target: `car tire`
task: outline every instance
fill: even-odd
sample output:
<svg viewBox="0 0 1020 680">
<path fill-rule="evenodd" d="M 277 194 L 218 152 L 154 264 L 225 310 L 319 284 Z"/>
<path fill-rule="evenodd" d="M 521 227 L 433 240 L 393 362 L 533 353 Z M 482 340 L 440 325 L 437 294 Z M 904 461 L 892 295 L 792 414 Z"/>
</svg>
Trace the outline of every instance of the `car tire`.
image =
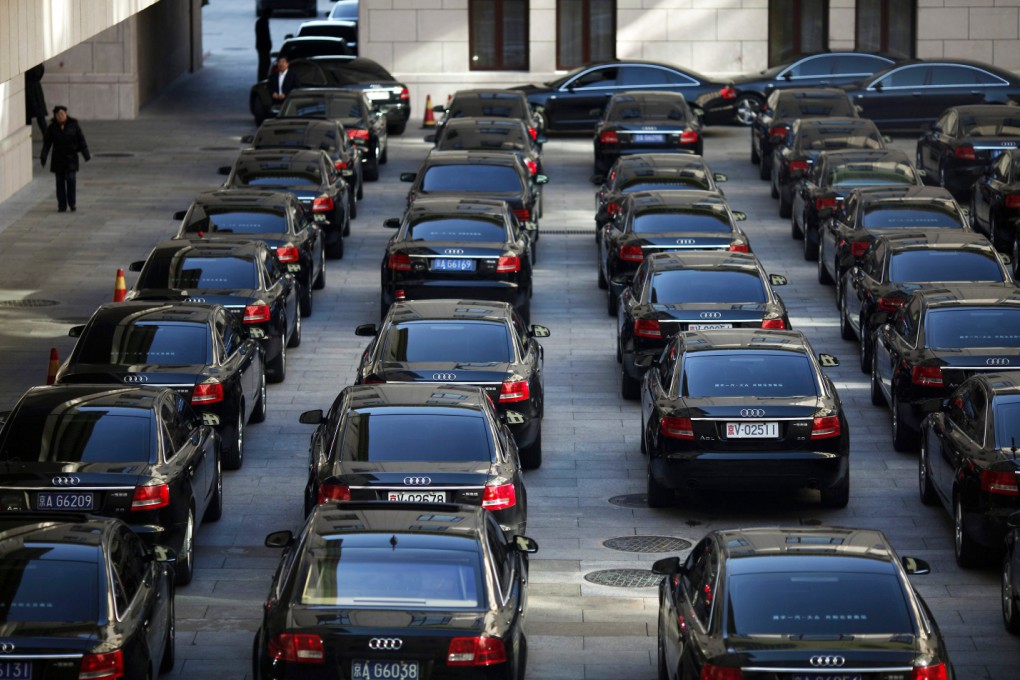
<svg viewBox="0 0 1020 680">
<path fill-rule="evenodd" d="M 860 368 L 861 372 L 867 374 L 871 371 L 874 351 L 873 341 L 868 332 L 867 327 L 867 320 L 862 313 L 859 317 L 858 335 L 860 342 L 859 348 Z"/>
<path fill-rule="evenodd" d="M 803 248 L 803 255 L 805 260 L 810 261 L 818 260 L 819 256 L 818 236 L 812 236 L 812 230 L 806 226 L 803 230 L 804 231 Z"/>
<path fill-rule="evenodd" d="M 406 122 L 401 122 L 397 123 L 387 123 L 387 131 L 389 135 L 399 136 L 403 134 L 406 128 Z"/>
<path fill-rule="evenodd" d="M 225 447 L 221 445 L 222 465 L 229 470 L 236 470 L 242 468 L 244 457 L 244 405 L 242 401 L 239 405 L 234 426 L 232 430 L 229 445 Z"/>
<path fill-rule="evenodd" d="M 804 238 L 804 234 L 800 227 L 795 219 L 791 218 L 791 238 L 795 240 L 800 240 Z"/>
<path fill-rule="evenodd" d="M 351 189 L 348 193 L 349 217 L 351 219 L 357 218 L 357 198 L 355 189 Z M 345 236 L 349 234 L 349 219 L 345 228 Z"/>
<path fill-rule="evenodd" d="M 302 285 L 300 288 L 299 304 L 302 317 L 308 317 L 312 316 L 314 307 L 313 304 L 313 296 L 311 286 Z"/>
<path fill-rule="evenodd" d="M 753 132 L 752 137 L 750 155 L 750 162 L 755 165 L 759 165 L 761 163 L 761 159 L 757 150 L 753 142 Z"/>
<path fill-rule="evenodd" d="M 1020 609 L 1017 605 L 1013 584 L 1012 561 L 1010 550 L 1004 550 L 1001 574 L 1001 596 L 1003 624 L 1007 631 L 1015 635 L 1020 634 Z"/>
<path fill-rule="evenodd" d="M 647 472 L 647 503 L 650 508 L 661 508 L 668 507 L 673 504 L 673 495 L 670 490 L 665 487 L 655 480 L 649 464 Z"/>
<path fill-rule="evenodd" d="M 770 172 L 769 178 L 770 184 L 770 194 L 773 199 L 779 198 L 780 194 L 779 190 L 774 178 L 772 177 Z"/>
<path fill-rule="evenodd" d="M 266 377 L 264 367 L 260 379 L 260 385 L 258 398 L 253 411 L 249 419 L 248 423 L 259 423 L 264 422 L 267 414 L 267 400 Z"/>
<path fill-rule="evenodd" d="M 820 236 L 819 241 L 817 260 L 817 279 L 820 284 L 825 285 L 831 285 L 835 283 L 824 263 L 826 255 L 822 243 Z"/>
<path fill-rule="evenodd" d="M 761 180 L 770 180 L 771 154 L 766 154 L 762 155 L 759 164 L 759 176 Z"/>
<path fill-rule="evenodd" d="M 637 400 L 640 396 L 640 381 L 629 376 L 625 368 L 621 370 L 621 396 L 627 400 Z"/>
<path fill-rule="evenodd" d="M 839 325 L 841 338 L 849 341 L 854 340 L 856 337 L 847 317 L 845 303 L 845 298 L 840 298 Z"/>
<path fill-rule="evenodd" d="M 365 180 L 374 182 L 379 180 L 379 162 L 380 150 L 378 144 L 375 149 L 363 166 L 363 176 Z"/>
<path fill-rule="evenodd" d="M 327 242 L 325 246 L 326 257 L 333 259 L 342 259 L 344 255 L 344 243 L 342 234 L 339 234 L 337 240 L 331 243 Z"/>
<path fill-rule="evenodd" d="M 820 500 L 822 507 L 833 509 L 841 509 L 846 507 L 849 502 L 849 473 L 833 485 L 820 491 Z"/>
<path fill-rule="evenodd" d="M 167 635 L 164 644 L 163 654 L 160 661 L 159 671 L 161 674 L 166 673 L 173 669 L 175 662 L 176 628 L 176 619 L 175 612 L 174 597 L 171 596 L 167 604 L 168 610 Z"/>
<path fill-rule="evenodd" d="M 785 191 L 779 190 L 779 206 L 778 213 L 780 218 L 792 218 L 792 199 L 787 199 Z"/>
<path fill-rule="evenodd" d="M 618 312 L 619 298 L 612 293 L 614 292 L 610 289 L 608 293 L 608 300 L 607 309 L 608 315 L 613 317 L 617 316 Z"/>
<path fill-rule="evenodd" d="M 267 364 L 266 369 L 267 380 L 271 383 L 280 383 L 284 381 L 286 377 L 287 362 L 286 353 L 286 343 L 282 337 L 280 343 L 280 352 L 274 359 Z"/>
<path fill-rule="evenodd" d="M 312 287 L 315 290 L 320 290 L 325 288 L 326 282 L 326 260 L 324 250 L 320 256 L 320 270 L 318 275 L 313 282 Z"/>
<path fill-rule="evenodd" d="M 986 551 L 976 543 L 967 531 L 963 520 L 962 505 L 957 492 L 953 499 L 954 549 L 955 560 L 960 568 L 969 568 L 983 565 L 987 557 Z"/>
<path fill-rule="evenodd" d="M 618 332 L 617 336 L 616 349 L 616 359 L 618 364 L 622 364 L 623 360 L 622 345 L 621 347 L 620 336 Z"/>
<path fill-rule="evenodd" d="M 301 306 L 300 303 L 297 307 L 296 312 L 295 326 L 292 334 L 287 342 L 287 347 L 292 348 L 296 348 L 300 346 L 302 341 L 302 313 Z"/>
<path fill-rule="evenodd" d="M 750 126 L 754 121 L 757 114 L 761 107 L 762 102 L 757 96 L 750 94 L 743 94 L 738 97 L 734 104 L 734 118 L 736 123 L 743 126 Z"/>
<path fill-rule="evenodd" d="M 597 266 L 597 284 L 599 289 L 604 290 L 608 290 L 608 282 L 604 274 L 603 270 L 601 266 Z"/>
<path fill-rule="evenodd" d="M 646 429 L 643 417 L 641 421 L 640 440 L 640 451 L 642 455 L 647 456 L 648 449 L 646 439 Z"/>
<path fill-rule="evenodd" d="M 884 395 L 881 390 L 877 367 L 877 359 L 873 354 L 872 362 L 872 366 L 870 378 L 870 398 L 872 405 L 881 407 L 886 405 L 886 400 Z"/>
<path fill-rule="evenodd" d="M 916 435 L 903 423 L 902 412 L 902 406 L 899 401 L 894 385 L 891 394 L 892 429 L 893 439 L 893 446 L 896 451 L 907 453 L 913 451 L 916 445 Z"/>
<path fill-rule="evenodd" d="M 222 466 L 221 461 L 217 458 L 216 467 L 216 480 L 214 487 L 213 495 L 207 508 L 203 516 L 203 522 L 216 522 L 222 517 L 223 501 Z"/>
<path fill-rule="evenodd" d="M 935 505 L 937 501 L 937 496 L 931 478 L 928 450 L 927 451 L 926 437 L 922 431 L 919 455 L 918 470 L 919 496 L 922 503 L 927 506 Z"/>
<path fill-rule="evenodd" d="M 345 237 L 349 236 L 351 232 L 351 222 L 352 216 L 350 202 L 349 200 L 348 204 L 348 208 L 345 210 L 343 218 L 343 226 L 342 235 Z"/>
<path fill-rule="evenodd" d="M 522 468 L 526 470 L 538 469 L 542 463 L 542 427 L 540 422 L 538 425 L 538 431 L 532 444 L 524 448 L 519 451 L 519 456 Z"/>
<path fill-rule="evenodd" d="M 357 178 L 356 199 L 359 200 L 363 200 L 364 196 L 364 188 L 363 175 Z"/>
<path fill-rule="evenodd" d="M 175 585 L 180 586 L 188 585 L 192 581 L 194 572 L 194 542 L 195 520 L 194 508 L 189 506 L 185 530 L 185 535 L 182 540 L 181 548 L 177 553 L 177 560 L 175 564 Z"/>
</svg>

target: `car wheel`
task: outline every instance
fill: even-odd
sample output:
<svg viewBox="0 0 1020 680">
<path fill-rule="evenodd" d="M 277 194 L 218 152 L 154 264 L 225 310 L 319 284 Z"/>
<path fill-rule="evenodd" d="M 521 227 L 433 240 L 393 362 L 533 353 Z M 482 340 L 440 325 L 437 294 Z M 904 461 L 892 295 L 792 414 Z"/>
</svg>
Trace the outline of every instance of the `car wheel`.
<svg viewBox="0 0 1020 680">
<path fill-rule="evenodd" d="M 162 656 L 159 668 L 160 673 L 166 673 L 173 669 L 175 662 L 175 654 L 176 634 L 175 613 L 174 598 L 170 597 L 167 604 L 168 612 L 167 632 Z"/>
<path fill-rule="evenodd" d="M 819 249 L 817 232 L 813 232 L 810 228 L 805 225 L 804 231 L 803 248 L 803 255 L 805 260 L 811 261 L 819 259 Z"/>
<path fill-rule="evenodd" d="M 738 97 L 734 105 L 734 115 L 737 123 L 744 126 L 750 126 L 754 121 L 757 114 L 761 107 L 761 100 L 753 95 L 745 94 Z"/>
<path fill-rule="evenodd" d="M 286 345 L 290 348 L 296 348 L 300 346 L 302 339 L 302 312 L 301 307 L 299 304 L 296 310 L 296 318 L 293 332 Z"/>
<path fill-rule="evenodd" d="M 623 356 L 621 342 L 619 333 L 617 334 L 616 351 L 616 359 L 618 364 L 622 364 L 623 360 Z"/>
<path fill-rule="evenodd" d="M 759 155 L 758 150 L 755 146 L 753 140 L 753 132 L 752 137 L 750 155 L 750 162 L 755 165 L 760 164 L 761 160 Z"/>
<path fill-rule="evenodd" d="M 528 470 L 537 469 L 541 466 L 542 460 L 542 435 L 541 422 L 538 425 L 538 431 L 532 444 L 525 448 L 520 450 L 519 455 L 522 468 Z"/>
<path fill-rule="evenodd" d="M 263 369 L 260 379 L 259 393 L 255 407 L 249 419 L 249 423 L 259 423 L 264 422 L 267 414 L 267 395 L 265 370 Z"/>
<path fill-rule="evenodd" d="M 893 438 L 893 445 L 895 450 L 901 452 L 911 452 L 915 447 L 916 443 L 916 439 L 915 435 L 903 421 L 902 414 L 902 405 L 900 404 L 895 385 L 891 391 L 892 430 Z"/>
<path fill-rule="evenodd" d="M 342 228 L 341 233 L 337 235 L 336 241 L 332 242 L 327 242 L 325 246 L 325 251 L 326 257 L 333 259 L 342 259 L 344 255 L 344 245 L 342 233 Z"/>
<path fill-rule="evenodd" d="M 223 497 L 222 470 L 221 461 L 218 459 L 216 463 L 216 478 L 214 486 L 213 495 L 207 508 L 203 516 L 203 522 L 217 522 L 222 516 L 223 504 L 222 506 Z"/>
<path fill-rule="evenodd" d="M 326 287 L 326 262 L 324 250 L 320 256 L 320 271 L 318 275 L 315 279 L 312 288 L 315 290 L 320 290 Z"/>
<path fill-rule="evenodd" d="M 841 300 L 843 300 L 845 292 L 845 286 L 842 274 L 838 265 L 838 260 L 834 264 L 834 269 L 835 273 L 833 277 L 834 278 L 835 292 L 835 304 L 838 310 L 840 308 Z"/>
<path fill-rule="evenodd" d="M 286 354 L 286 343 L 282 337 L 280 340 L 280 349 L 279 353 L 272 361 L 268 363 L 266 368 L 267 378 L 271 383 L 279 383 L 284 381 L 286 376 L 287 361 Z"/>
<path fill-rule="evenodd" d="M 849 500 L 849 473 L 833 485 L 820 491 L 820 501 L 822 506 L 826 508 L 837 509 L 845 508 L 848 504 Z"/>
<path fill-rule="evenodd" d="M 922 504 L 929 506 L 933 505 L 937 502 L 937 497 L 935 491 L 930 475 L 930 470 L 928 450 L 925 433 L 922 433 L 919 456 L 918 472 L 919 494 Z"/>
<path fill-rule="evenodd" d="M 310 317 L 313 312 L 313 299 L 311 286 L 302 285 L 300 288 L 300 305 L 301 315 L 305 317 Z"/>
<path fill-rule="evenodd" d="M 973 539 L 968 532 L 965 526 L 961 500 L 958 493 L 954 495 L 953 512 L 954 536 L 954 551 L 957 564 L 963 568 L 973 567 L 982 565 L 986 557 L 985 552 Z"/>
<path fill-rule="evenodd" d="M 773 199 L 779 198 L 780 192 L 779 194 L 778 186 L 774 177 L 770 171 L 770 194 Z"/>
<path fill-rule="evenodd" d="M 352 188 L 349 188 L 348 193 L 349 217 L 351 219 L 357 218 L 357 201 L 356 190 Z M 349 234 L 349 219 L 345 228 L 345 236 Z"/>
<path fill-rule="evenodd" d="M 344 237 L 350 236 L 352 214 L 351 209 L 351 203 L 352 202 L 348 201 L 348 208 L 344 211 L 343 222 L 343 228 L 342 233 Z"/>
<path fill-rule="evenodd" d="M 364 198 L 363 175 L 357 178 L 356 199 L 360 201 Z"/>
<path fill-rule="evenodd" d="M 387 128 L 387 132 L 391 135 L 398 136 L 403 134 L 406 128 L 406 122 L 400 122 L 398 123 L 388 123 Z"/>
<path fill-rule="evenodd" d="M 881 390 L 879 379 L 877 364 L 877 359 L 873 354 L 870 381 L 870 395 L 871 403 L 875 406 L 885 406 L 886 402 L 884 395 Z"/>
<path fill-rule="evenodd" d="M 177 552 L 177 559 L 175 565 L 175 583 L 179 586 L 187 585 L 192 581 L 194 569 L 194 537 L 195 519 L 193 507 L 189 507 L 184 534 L 180 548 Z"/>
<path fill-rule="evenodd" d="M 771 153 L 766 153 L 761 156 L 759 167 L 759 176 L 761 180 L 770 180 Z"/>
<path fill-rule="evenodd" d="M 381 153 L 378 143 L 363 166 L 363 176 L 366 181 L 377 181 L 379 178 L 379 160 Z"/>
<path fill-rule="evenodd" d="M 861 372 L 867 374 L 872 369 L 872 360 L 874 349 L 871 339 L 867 330 L 867 320 L 862 313 L 859 318 L 858 336 L 860 340 L 859 345 L 859 350 L 860 366 Z"/>
<path fill-rule="evenodd" d="M 856 337 L 847 317 L 845 302 L 845 298 L 840 298 L 839 325 L 841 338 L 845 340 L 854 340 Z"/>
<path fill-rule="evenodd" d="M 647 455 L 646 429 L 643 417 L 641 422 L 640 439 L 640 450 L 642 455 Z"/>
<path fill-rule="evenodd" d="M 795 240 L 800 240 L 804 238 L 804 235 L 800 227 L 795 219 L 791 218 L 791 237 Z"/>
<path fill-rule="evenodd" d="M 608 315 L 613 317 L 617 316 L 618 312 L 618 308 L 619 300 L 618 296 L 614 295 L 613 291 L 610 288 L 608 295 L 608 302 L 607 309 Z"/>
<path fill-rule="evenodd" d="M 657 638 L 657 680 L 670 680 L 670 679 L 666 663 L 663 640 L 663 632 L 661 628 L 661 620 L 658 625 Z"/>
<path fill-rule="evenodd" d="M 1001 580 L 1001 595 L 1003 623 L 1007 631 L 1015 635 L 1020 633 L 1020 610 L 1017 605 L 1012 572 L 1012 558 L 1010 550 L 1005 550 L 1003 557 Z"/>
<path fill-rule="evenodd" d="M 820 284 L 825 285 L 832 285 L 834 280 L 825 266 L 825 259 L 826 255 L 824 251 L 823 242 L 819 236 L 819 243 L 817 261 L 817 279 Z"/>
<path fill-rule="evenodd" d="M 625 368 L 621 372 L 621 395 L 624 399 L 631 400 L 637 400 L 640 396 L 640 381 L 629 376 Z"/>
<path fill-rule="evenodd" d="M 787 198 L 786 192 L 779 190 L 779 206 L 778 213 L 780 218 L 788 218 L 792 217 L 792 198 Z"/>
<path fill-rule="evenodd" d="M 224 468 L 231 470 L 236 470 L 241 468 L 243 464 L 244 446 L 244 403 L 239 403 L 235 421 L 235 425 L 231 434 L 231 441 L 225 451 L 221 448 L 221 452 Z"/>
<path fill-rule="evenodd" d="M 608 282 L 604 274 L 602 266 L 597 266 L 597 284 L 599 289 L 604 290 L 608 290 Z"/>
<path fill-rule="evenodd" d="M 647 472 L 647 503 L 650 508 L 661 508 L 670 506 L 673 501 L 673 495 L 670 490 L 659 483 L 653 476 L 650 465 Z"/>
</svg>

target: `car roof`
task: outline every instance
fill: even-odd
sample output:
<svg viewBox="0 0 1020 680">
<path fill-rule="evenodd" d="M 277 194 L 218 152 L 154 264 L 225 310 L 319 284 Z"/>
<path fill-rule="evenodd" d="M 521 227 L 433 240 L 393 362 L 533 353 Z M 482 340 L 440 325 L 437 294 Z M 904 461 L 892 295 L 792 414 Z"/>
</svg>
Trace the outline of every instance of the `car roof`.
<svg viewBox="0 0 1020 680">
<path fill-rule="evenodd" d="M 470 538 L 480 538 L 485 526 L 485 510 L 480 507 L 451 503 L 425 503 L 381 501 L 328 503 L 318 505 L 311 513 L 308 520 L 309 534 L 320 537 L 329 537 L 344 533 L 375 534 L 388 542 L 393 534 L 426 534 L 440 533 L 447 536 Z"/>
<path fill-rule="evenodd" d="M 222 189 L 204 192 L 197 195 L 192 203 L 206 208 L 217 207 L 234 207 L 241 209 L 250 210 L 256 208 L 263 208 L 267 210 L 281 210 L 288 205 L 298 204 L 297 199 L 291 194 L 286 192 L 239 188 L 237 189 Z"/>
<path fill-rule="evenodd" d="M 948 190 L 941 187 L 932 187 L 920 185 L 895 185 L 897 186 L 856 188 L 851 191 L 858 194 L 862 203 L 866 205 L 870 205 L 879 202 L 912 202 L 944 205 L 955 204 L 955 200 Z"/>
<path fill-rule="evenodd" d="M 517 155 L 500 151 L 458 150 L 439 150 L 433 149 L 428 153 L 423 164 L 426 167 L 436 165 L 470 164 L 487 165 L 499 165 L 520 167 L 520 163 Z"/>
<path fill-rule="evenodd" d="M 388 318 L 395 324 L 413 321 L 438 320 L 474 320 L 504 323 L 510 316 L 511 307 L 509 303 L 466 299 L 462 300 L 450 299 L 435 299 L 433 300 L 399 301 L 391 305 Z"/>
<path fill-rule="evenodd" d="M 716 191 L 698 190 L 665 190 L 659 191 L 650 190 L 634 192 L 626 195 L 623 200 L 632 204 L 634 211 L 639 214 L 650 212 L 668 211 L 671 209 L 680 210 L 687 208 L 711 209 L 718 212 L 725 212 L 728 207 L 725 197 Z"/>
<path fill-rule="evenodd" d="M 114 324 L 162 321 L 171 322 L 207 324 L 222 307 L 220 305 L 201 303 L 173 303 L 149 301 L 125 301 L 116 303 L 107 303 L 97 308 L 92 317 L 93 321 L 105 324 Z"/>
<path fill-rule="evenodd" d="M 993 393 L 993 397 L 1020 397 L 1020 374 L 1015 371 L 1008 371 L 1001 373 L 985 373 L 979 372 L 975 373 L 973 377 L 986 383 L 988 387 Z"/>
<path fill-rule="evenodd" d="M 823 152 L 821 157 L 826 164 L 831 164 L 858 162 L 885 162 L 892 161 L 913 163 L 912 159 L 903 151 L 896 149 L 847 149 Z"/>
<path fill-rule="evenodd" d="M 51 412 L 59 408 L 64 413 L 86 408 L 132 409 L 136 410 L 151 411 L 157 399 L 165 392 L 173 393 L 173 389 L 156 386 L 121 386 L 106 384 L 62 384 L 60 385 L 37 386 L 27 390 L 18 403 L 18 408 L 28 408 L 34 411 Z"/>
<path fill-rule="evenodd" d="M 278 129 L 304 131 L 307 136 L 316 134 L 320 136 L 330 133 L 336 133 L 337 125 L 335 119 L 326 119 L 295 117 L 270 118 L 262 123 L 255 135 L 256 139 L 261 134 Z"/>
<path fill-rule="evenodd" d="M 68 512 L 52 512 L 30 511 L 0 513 L 0 553 L 12 548 L 21 547 L 27 542 L 67 544 L 65 551 L 71 553 L 63 559 L 81 560 L 99 556 L 95 549 L 102 545 L 111 531 L 121 524 L 120 519 Z"/>
<path fill-rule="evenodd" d="M 974 232 L 966 232 L 956 229 L 934 229 L 920 230 L 907 230 L 900 233 L 887 233 L 875 238 L 875 248 L 884 243 L 891 250 L 940 249 L 968 249 L 979 248 L 993 251 L 991 244 L 984 235 Z"/>
<path fill-rule="evenodd" d="M 862 127 L 875 128 L 875 123 L 870 119 L 864 118 L 842 117 L 807 117 L 794 120 L 794 126 L 800 130 L 813 130 L 818 128 L 839 127 Z"/>
<path fill-rule="evenodd" d="M 404 382 L 357 385 L 348 387 L 352 411 L 367 412 L 382 412 L 411 414 L 424 412 L 435 413 L 439 410 L 464 410 L 481 411 L 484 402 L 489 400 L 482 388 L 477 386 Z"/>
<path fill-rule="evenodd" d="M 408 221 L 413 221 L 437 215 L 466 218 L 489 217 L 496 217 L 502 220 L 508 212 L 507 204 L 503 201 L 486 199 L 447 197 L 421 197 L 415 199 L 407 209 L 405 215 Z"/>
<path fill-rule="evenodd" d="M 912 294 L 921 299 L 922 303 L 929 309 L 976 306 L 1020 306 L 1020 288 L 997 285 L 960 283 L 932 288 L 927 287 L 916 290 Z"/>
<path fill-rule="evenodd" d="M 186 240 L 175 239 L 161 242 L 151 251 L 150 258 L 187 257 L 230 257 L 246 259 L 253 259 L 266 249 L 264 241 L 253 239 L 238 241 L 220 241 Z"/>
<path fill-rule="evenodd" d="M 758 274 L 760 265 L 757 257 L 750 253 L 722 251 L 671 251 L 651 254 L 646 259 L 650 268 L 654 272 L 687 269 L 703 269 L 733 271 L 743 271 Z"/>
<path fill-rule="evenodd" d="M 1015 106 L 1009 105 L 1004 106 L 1000 104 L 976 104 L 972 105 L 965 105 L 950 107 L 946 111 L 954 110 L 960 115 L 971 115 L 994 116 L 999 115 L 1003 118 L 1013 117 L 1015 118 L 1020 117 L 1020 109 Z"/>
<path fill-rule="evenodd" d="M 783 350 L 809 354 L 810 346 L 805 336 L 800 331 L 745 328 L 703 331 L 687 331 L 680 334 L 684 344 L 684 351 L 745 350 Z"/>
<path fill-rule="evenodd" d="M 518 118 L 511 118 L 475 117 L 466 116 L 460 117 L 452 118 L 446 122 L 445 127 L 449 130 L 457 128 L 469 128 L 508 127 L 524 130 L 526 127 L 525 122 Z"/>
<path fill-rule="evenodd" d="M 816 527 L 761 527 L 726 529 L 713 532 L 727 561 L 727 570 L 730 574 L 755 571 L 755 565 L 734 558 L 793 556 L 839 557 L 860 560 L 861 570 L 871 570 L 870 564 L 885 563 L 891 566 L 898 564 L 895 552 L 882 532 L 874 529 L 849 528 L 820 526 Z"/>
<path fill-rule="evenodd" d="M 620 157 L 617 162 L 618 173 L 633 172 L 640 169 L 655 168 L 698 168 L 703 170 L 706 166 L 703 157 L 695 154 L 681 153 L 647 153 Z"/>
</svg>

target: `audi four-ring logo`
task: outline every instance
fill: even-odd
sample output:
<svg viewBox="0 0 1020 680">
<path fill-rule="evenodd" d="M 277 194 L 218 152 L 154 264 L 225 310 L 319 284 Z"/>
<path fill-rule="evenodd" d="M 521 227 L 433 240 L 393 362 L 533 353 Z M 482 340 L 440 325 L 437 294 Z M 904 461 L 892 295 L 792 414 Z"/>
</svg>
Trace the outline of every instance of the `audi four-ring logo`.
<svg viewBox="0 0 1020 680">
<path fill-rule="evenodd" d="M 842 667 L 846 661 L 843 656 L 812 656 L 809 661 L 813 667 Z"/>
<path fill-rule="evenodd" d="M 422 476 L 420 477 L 413 477 L 406 477 L 403 479 L 403 483 L 408 486 L 426 486 L 431 484 L 431 478 Z"/>
<path fill-rule="evenodd" d="M 450 373 L 436 373 L 432 375 L 432 380 L 443 381 L 449 381 L 456 380 L 456 374 Z"/>
<path fill-rule="evenodd" d="M 677 245 L 692 245 L 696 243 L 695 239 L 687 238 L 679 238 L 675 240 Z"/>
<path fill-rule="evenodd" d="M 148 381 L 148 377 L 143 375 L 126 375 L 123 380 L 128 383 L 140 383 Z"/>
<path fill-rule="evenodd" d="M 741 417 L 765 417 L 765 409 L 743 409 L 739 412 Z"/>
<path fill-rule="evenodd" d="M 80 483 L 80 478 L 73 476 L 55 476 L 51 481 L 54 486 L 73 486 Z"/>
<path fill-rule="evenodd" d="M 14 652 L 16 648 L 14 644 L 6 642 L 2 642 L 0 645 L 0 653 L 9 654 Z"/>
<path fill-rule="evenodd" d="M 368 644 L 369 649 L 379 651 L 394 651 L 402 649 L 403 639 L 396 638 L 371 638 Z"/>
<path fill-rule="evenodd" d="M 1010 364 L 1010 358 L 991 358 L 986 360 L 986 365 L 993 366 L 1004 366 Z"/>
<path fill-rule="evenodd" d="M 707 319 L 717 319 L 722 317 L 722 312 L 700 312 L 700 318 Z"/>
<path fill-rule="evenodd" d="M 461 255 L 465 253 L 464 249 L 458 248 L 444 248 L 444 254 L 451 255 Z"/>
</svg>

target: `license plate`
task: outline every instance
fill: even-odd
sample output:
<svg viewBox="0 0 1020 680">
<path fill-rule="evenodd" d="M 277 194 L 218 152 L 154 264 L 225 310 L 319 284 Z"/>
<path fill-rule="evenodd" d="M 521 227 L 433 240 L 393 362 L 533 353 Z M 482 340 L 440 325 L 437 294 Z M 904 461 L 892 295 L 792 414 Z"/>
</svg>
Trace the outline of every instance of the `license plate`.
<svg viewBox="0 0 1020 680">
<path fill-rule="evenodd" d="M 94 495 L 90 493 L 42 492 L 37 494 L 36 505 L 36 509 L 41 510 L 74 510 L 89 511 L 93 510 L 94 499 Z M 6 676 L 0 675 L 0 679 Z"/>
<path fill-rule="evenodd" d="M 635 143 L 663 143 L 665 138 L 663 134 L 636 134 L 632 136 L 632 141 Z"/>
<path fill-rule="evenodd" d="M 301 271 L 302 267 L 301 264 L 294 264 L 292 263 L 287 265 L 288 272 L 296 273 Z"/>
<path fill-rule="evenodd" d="M 32 663 L 29 661 L 0 661 L 0 680 L 31 680 L 32 676 Z"/>
<path fill-rule="evenodd" d="M 314 222 L 323 222 L 327 221 L 328 217 L 326 214 L 320 213 L 314 213 L 313 218 Z"/>
<path fill-rule="evenodd" d="M 859 673 L 825 673 L 812 672 L 803 674 L 795 674 L 790 676 L 790 680 L 862 680 L 862 675 Z"/>
<path fill-rule="evenodd" d="M 721 329 L 729 329 L 733 328 L 733 323 L 693 323 L 688 325 L 688 330 L 695 331 Z"/>
<path fill-rule="evenodd" d="M 730 439 L 743 438 L 779 438 L 779 426 L 777 422 L 728 422 L 726 425 L 726 438 Z"/>
<path fill-rule="evenodd" d="M 368 99 L 373 101 L 382 100 L 388 100 L 392 94 L 389 91 L 383 90 L 376 91 L 372 90 L 366 90 L 365 93 Z"/>
<path fill-rule="evenodd" d="M 460 271 L 473 272 L 476 268 L 475 260 L 462 258 L 437 258 L 432 260 L 431 267 L 432 271 Z"/>
<path fill-rule="evenodd" d="M 404 501 L 423 502 L 446 503 L 446 493 L 437 491 L 390 491 L 388 494 L 388 501 Z"/>
<path fill-rule="evenodd" d="M 417 661 L 388 661 L 366 660 L 353 660 L 351 674 L 351 680 L 417 680 L 419 676 L 419 666 Z"/>
</svg>

